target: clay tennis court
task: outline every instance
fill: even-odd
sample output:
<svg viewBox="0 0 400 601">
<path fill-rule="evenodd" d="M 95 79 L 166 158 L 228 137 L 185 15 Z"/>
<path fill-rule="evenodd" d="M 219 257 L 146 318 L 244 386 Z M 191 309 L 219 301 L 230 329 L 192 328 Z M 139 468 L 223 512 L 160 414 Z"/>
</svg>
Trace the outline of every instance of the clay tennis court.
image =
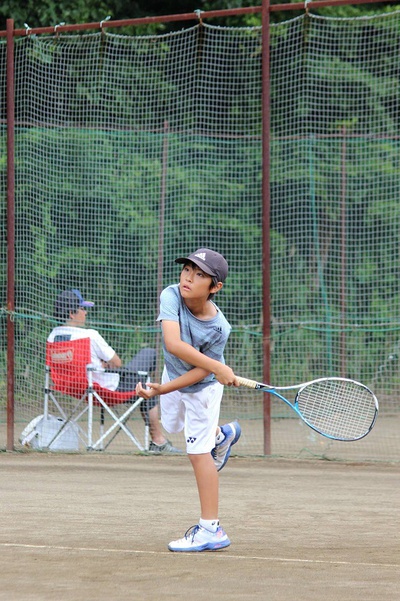
<svg viewBox="0 0 400 601">
<path fill-rule="evenodd" d="M 0 599 L 17 601 L 142 600 L 208 600 L 331 601 L 393 601 L 399 598 L 400 574 L 399 507 L 400 489 L 399 466 L 379 463 L 363 464 L 307 460 L 250 459 L 233 457 L 221 474 L 221 520 L 233 544 L 220 552 L 183 554 L 169 552 L 166 545 L 197 521 L 199 510 L 193 475 L 187 458 L 100 454 L 64 455 L 44 453 L 1 453 Z"/>
</svg>

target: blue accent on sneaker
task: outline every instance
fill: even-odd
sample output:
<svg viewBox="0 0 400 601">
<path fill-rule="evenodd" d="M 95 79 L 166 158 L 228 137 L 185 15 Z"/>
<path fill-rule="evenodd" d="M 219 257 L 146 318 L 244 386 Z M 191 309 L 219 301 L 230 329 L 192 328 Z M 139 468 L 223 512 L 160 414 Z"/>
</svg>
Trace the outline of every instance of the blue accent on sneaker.
<svg viewBox="0 0 400 601">
<path fill-rule="evenodd" d="M 207 550 L 212 551 L 224 548 L 230 545 L 230 541 L 227 535 L 223 529 L 219 527 L 216 532 L 210 532 L 198 524 L 187 530 L 183 538 L 170 542 L 168 546 L 169 550 L 177 552 L 191 552 L 196 551 L 198 552 Z"/>
<path fill-rule="evenodd" d="M 235 421 L 228 424 L 221 426 L 221 430 L 225 436 L 224 440 L 220 443 L 216 445 L 214 449 L 211 452 L 215 464 L 218 472 L 223 469 L 228 460 L 231 453 L 231 448 L 239 439 L 241 435 L 241 428 L 238 422 Z"/>
</svg>

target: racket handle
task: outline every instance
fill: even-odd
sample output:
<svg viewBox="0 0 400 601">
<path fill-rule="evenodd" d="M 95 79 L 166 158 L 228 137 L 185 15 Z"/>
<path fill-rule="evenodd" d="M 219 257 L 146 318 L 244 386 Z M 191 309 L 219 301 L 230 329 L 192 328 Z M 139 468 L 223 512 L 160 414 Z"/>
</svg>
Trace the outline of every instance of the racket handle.
<svg viewBox="0 0 400 601">
<path fill-rule="evenodd" d="M 254 389 L 256 388 L 258 383 L 256 381 L 237 376 L 236 379 L 240 386 L 243 386 Z"/>
</svg>

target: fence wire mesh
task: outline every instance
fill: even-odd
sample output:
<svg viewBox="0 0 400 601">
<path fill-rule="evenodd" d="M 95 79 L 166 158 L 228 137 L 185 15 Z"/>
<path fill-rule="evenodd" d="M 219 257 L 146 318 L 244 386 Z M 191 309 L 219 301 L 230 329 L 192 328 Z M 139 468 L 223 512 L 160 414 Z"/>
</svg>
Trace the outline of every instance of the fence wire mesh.
<svg viewBox="0 0 400 601">
<path fill-rule="evenodd" d="M 16 437 L 28 421 L 43 411 L 45 341 L 55 322 L 52 305 L 63 289 L 78 288 L 95 304 L 87 318 L 125 361 L 146 345 L 158 349 L 158 378 L 162 367 L 157 311 L 159 290 L 179 279 L 179 269 L 173 259 L 205 245 L 225 254 L 230 266 L 229 278 L 216 300 L 233 327 L 225 358 L 239 375 L 262 379 L 262 115 L 261 28 L 217 27 L 203 23 L 176 33 L 153 36 L 128 36 L 102 32 L 85 35 L 28 35 L 15 41 L 16 285 Z M 271 297 L 272 332 L 271 383 L 284 386 L 326 375 L 354 377 L 373 387 L 381 403 L 381 414 L 374 432 L 356 444 L 333 443 L 311 433 L 284 405 L 272 401 L 272 454 L 353 459 L 397 460 L 400 451 L 397 433 L 400 417 L 397 395 L 399 380 L 399 154 L 399 12 L 361 19 L 334 19 L 306 15 L 271 27 Z M 239 454 L 263 454 L 263 397 L 243 390 L 226 390 L 222 407 L 222 419 L 238 418 L 244 425 Z M 3 304 L 6 308 L 6 50 L 0 45 L 2 182 L 1 233 L 3 239 L 1 269 Z M 3 309 L 1 370 L 5 377 L 6 327 Z M 117 438 L 112 448 L 123 451 L 127 448 Z M 5 408 L 5 383 L 0 389 L 1 403 Z"/>
</svg>

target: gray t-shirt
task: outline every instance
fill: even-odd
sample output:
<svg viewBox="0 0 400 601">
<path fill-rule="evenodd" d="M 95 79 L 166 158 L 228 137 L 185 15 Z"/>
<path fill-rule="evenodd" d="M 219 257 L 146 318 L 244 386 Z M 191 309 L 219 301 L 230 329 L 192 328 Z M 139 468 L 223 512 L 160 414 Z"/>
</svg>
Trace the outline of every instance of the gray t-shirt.
<svg viewBox="0 0 400 601">
<path fill-rule="evenodd" d="M 225 346 L 231 331 L 231 326 L 217 306 L 213 303 L 217 310 L 216 316 L 208 320 L 202 320 L 195 317 L 187 307 L 182 298 L 179 289 L 179 285 L 171 285 L 163 290 L 160 296 L 160 311 L 157 321 L 174 321 L 179 323 L 181 339 L 205 355 L 220 362 L 225 363 L 223 354 Z M 163 342 L 165 364 L 169 378 L 174 379 L 186 373 L 194 367 L 167 351 Z M 188 392 L 195 392 L 205 387 L 215 380 L 215 374 L 211 374 L 201 381 L 191 386 L 181 389 Z"/>
</svg>

